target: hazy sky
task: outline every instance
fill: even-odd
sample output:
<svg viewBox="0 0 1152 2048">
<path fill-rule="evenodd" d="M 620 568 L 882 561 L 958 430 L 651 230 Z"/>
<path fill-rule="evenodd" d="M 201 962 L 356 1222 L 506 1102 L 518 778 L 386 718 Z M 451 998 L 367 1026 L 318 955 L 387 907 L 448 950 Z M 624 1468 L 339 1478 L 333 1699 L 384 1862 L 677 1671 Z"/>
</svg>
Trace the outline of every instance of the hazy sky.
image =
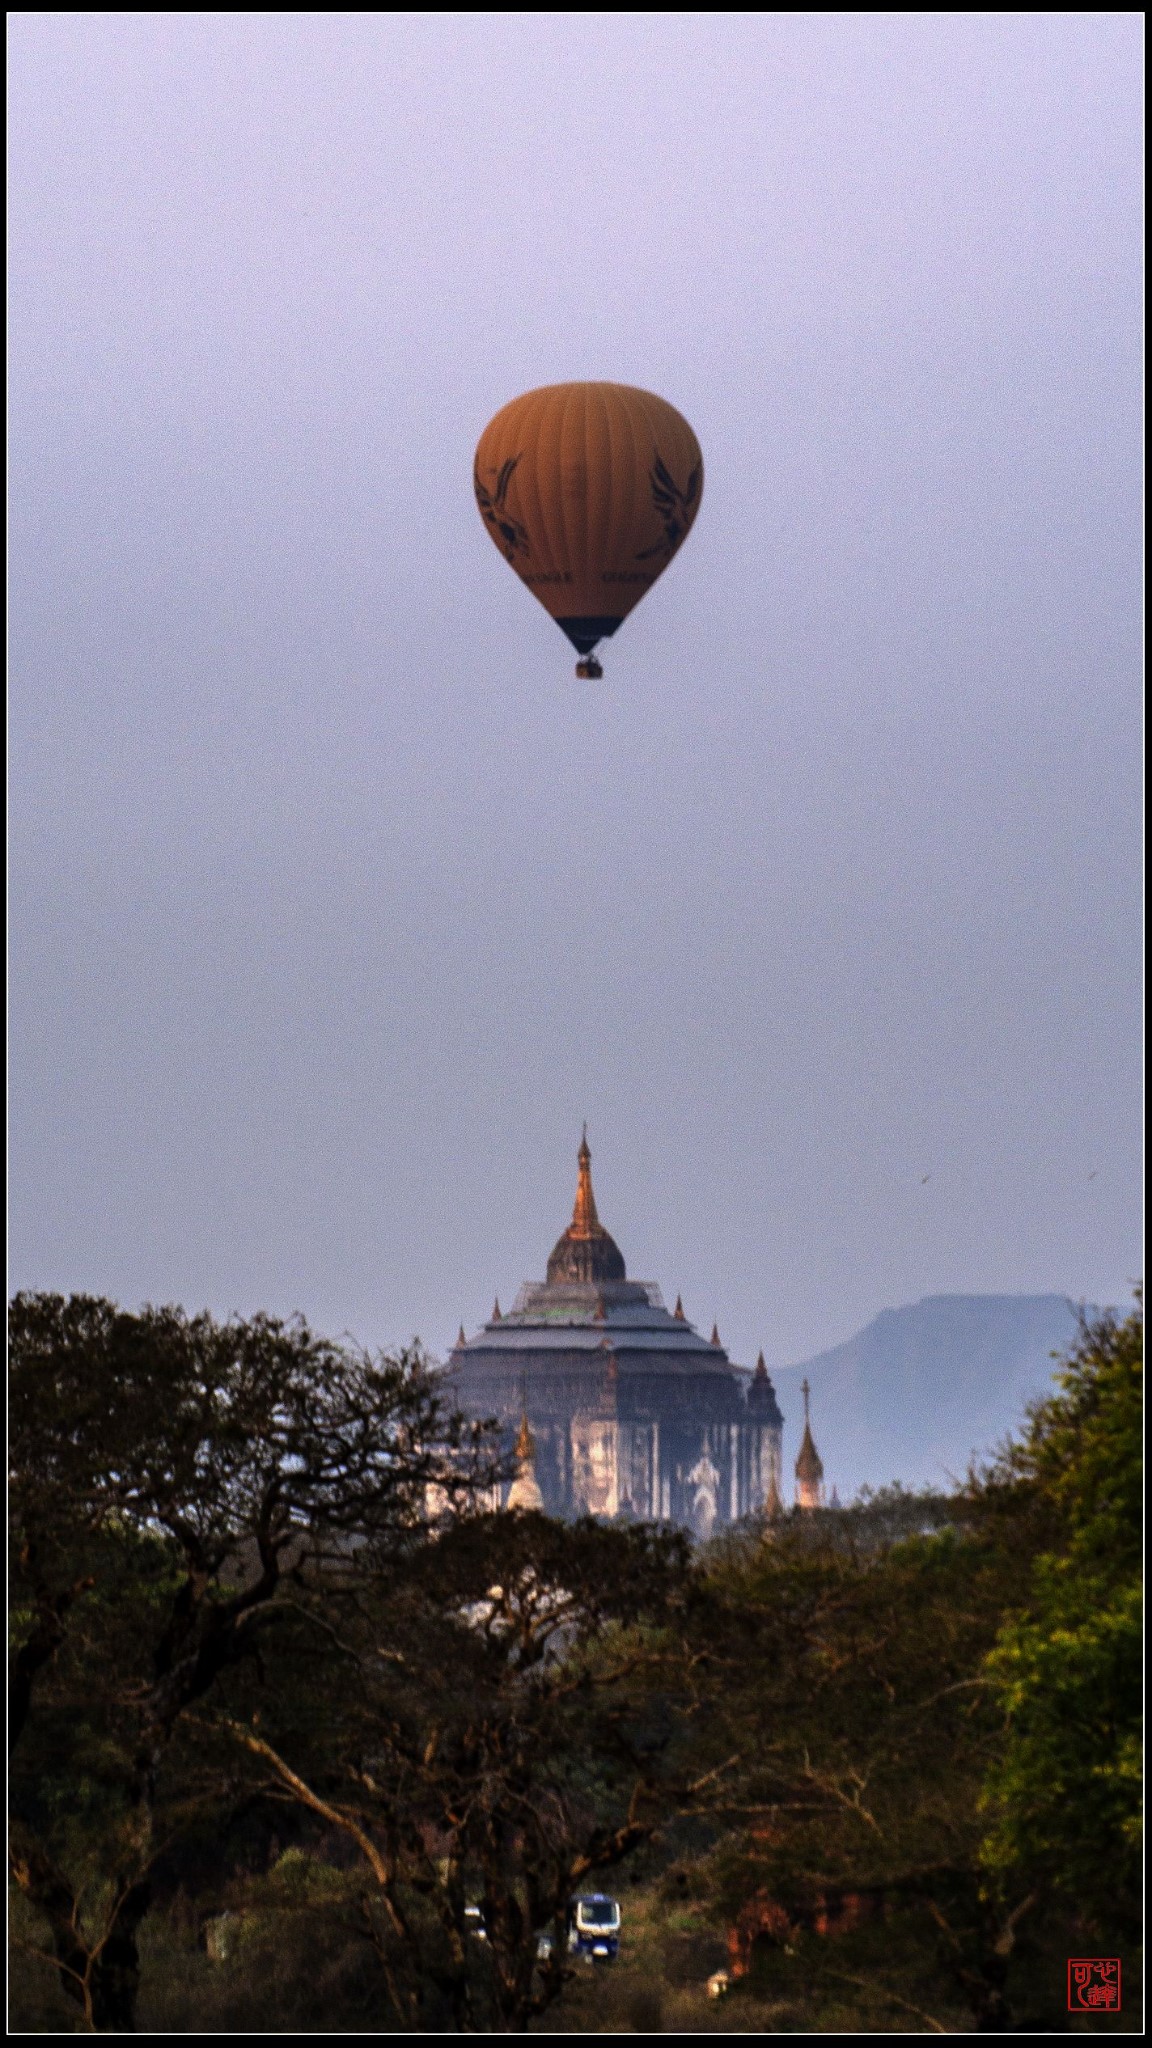
<svg viewBox="0 0 1152 2048">
<path fill-rule="evenodd" d="M 629 1262 L 743 1359 L 783 1363 L 844 1338 L 879 1309 L 937 1292 L 1048 1291 L 1122 1302 L 1138 1266 L 1141 17 L 1133 13 L 21 13 L 12 16 L 11 1284 L 308 1316 L 377 1344 L 419 1334 L 438 1352 L 543 1265 L 570 1208 L 581 1119 L 587 1117 L 600 1210 Z M 489 415 L 526 387 L 592 376 L 649 386 L 686 413 L 706 454 L 705 500 L 690 542 L 606 651 L 603 684 L 577 685 L 571 648 L 494 551 L 471 499 L 471 452 Z"/>
</svg>

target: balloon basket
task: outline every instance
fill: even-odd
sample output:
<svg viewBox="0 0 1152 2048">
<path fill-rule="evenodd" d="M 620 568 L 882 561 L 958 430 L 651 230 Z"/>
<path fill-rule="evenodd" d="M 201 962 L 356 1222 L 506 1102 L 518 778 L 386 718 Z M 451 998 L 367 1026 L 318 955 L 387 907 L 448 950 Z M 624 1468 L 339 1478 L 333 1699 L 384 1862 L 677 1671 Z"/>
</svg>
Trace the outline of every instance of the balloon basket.
<svg viewBox="0 0 1152 2048">
<path fill-rule="evenodd" d="M 589 656 L 580 660 L 575 666 L 575 674 L 577 678 L 584 680 L 597 680 L 602 679 L 604 671 L 602 666 L 595 656 Z"/>
</svg>

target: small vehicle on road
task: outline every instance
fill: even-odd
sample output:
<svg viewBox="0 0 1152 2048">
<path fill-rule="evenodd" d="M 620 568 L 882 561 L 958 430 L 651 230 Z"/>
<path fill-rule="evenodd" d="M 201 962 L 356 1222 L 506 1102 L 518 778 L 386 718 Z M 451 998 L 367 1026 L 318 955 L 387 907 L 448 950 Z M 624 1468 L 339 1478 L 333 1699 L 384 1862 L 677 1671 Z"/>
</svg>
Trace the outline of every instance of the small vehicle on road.
<svg viewBox="0 0 1152 2048">
<path fill-rule="evenodd" d="M 584 1956 L 590 1961 L 615 1960 L 619 1952 L 621 1913 L 619 1902 L 608 1895 L 592 1894 L 576 1898 L 569 1905 L 567 1919 L 569 1953 Z"/>
</svg>

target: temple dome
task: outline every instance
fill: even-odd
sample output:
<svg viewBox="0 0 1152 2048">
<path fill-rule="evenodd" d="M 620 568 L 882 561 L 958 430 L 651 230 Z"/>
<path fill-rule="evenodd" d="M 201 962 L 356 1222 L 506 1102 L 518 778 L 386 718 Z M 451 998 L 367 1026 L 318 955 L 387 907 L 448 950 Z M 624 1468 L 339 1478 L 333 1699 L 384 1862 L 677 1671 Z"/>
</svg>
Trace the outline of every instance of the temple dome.
<svg viewBox="0 0 1152 2048">
<path fill-rule="evenodd" d="M 578 1153 L 578 1179 L 572 1222 L 558 1240 L 547 1262 L 547 1284 L 623 1282 L 626 1278 L 625 1261 L 613 1239 L 599 1222 L 591 1181 L 590 1154 L 585 1131 Z"/>
</svg>

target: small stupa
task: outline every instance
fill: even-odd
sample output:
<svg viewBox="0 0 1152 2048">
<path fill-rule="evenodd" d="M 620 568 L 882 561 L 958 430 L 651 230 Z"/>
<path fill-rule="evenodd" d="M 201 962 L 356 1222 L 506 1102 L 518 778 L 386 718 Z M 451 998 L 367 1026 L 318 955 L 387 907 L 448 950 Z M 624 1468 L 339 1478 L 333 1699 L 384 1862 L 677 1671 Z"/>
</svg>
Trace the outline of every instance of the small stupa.
<svg viewBox="0 0 1152 2048">
<path fill-rule="evenodd" d="M 801 1509 L 810 1510 L 824 1506 L 824 1469 L 811 1434 L 809 1414 L 809 1383 L 805 1378 L 801 1389 L 804 1402 L 804 1434 L 795 1467 L 796 1503 Z"/>
<path fill-rule="evenodd" d="M 535 1474 L 535 1443 L 525 1411 L 515 1447 L 515 1453 L 518 1463 L 518 1473 L 510 1488 L 506 1506 L 507 1510 L 543 1511 L 543 1497 Z"/>
</svg>

